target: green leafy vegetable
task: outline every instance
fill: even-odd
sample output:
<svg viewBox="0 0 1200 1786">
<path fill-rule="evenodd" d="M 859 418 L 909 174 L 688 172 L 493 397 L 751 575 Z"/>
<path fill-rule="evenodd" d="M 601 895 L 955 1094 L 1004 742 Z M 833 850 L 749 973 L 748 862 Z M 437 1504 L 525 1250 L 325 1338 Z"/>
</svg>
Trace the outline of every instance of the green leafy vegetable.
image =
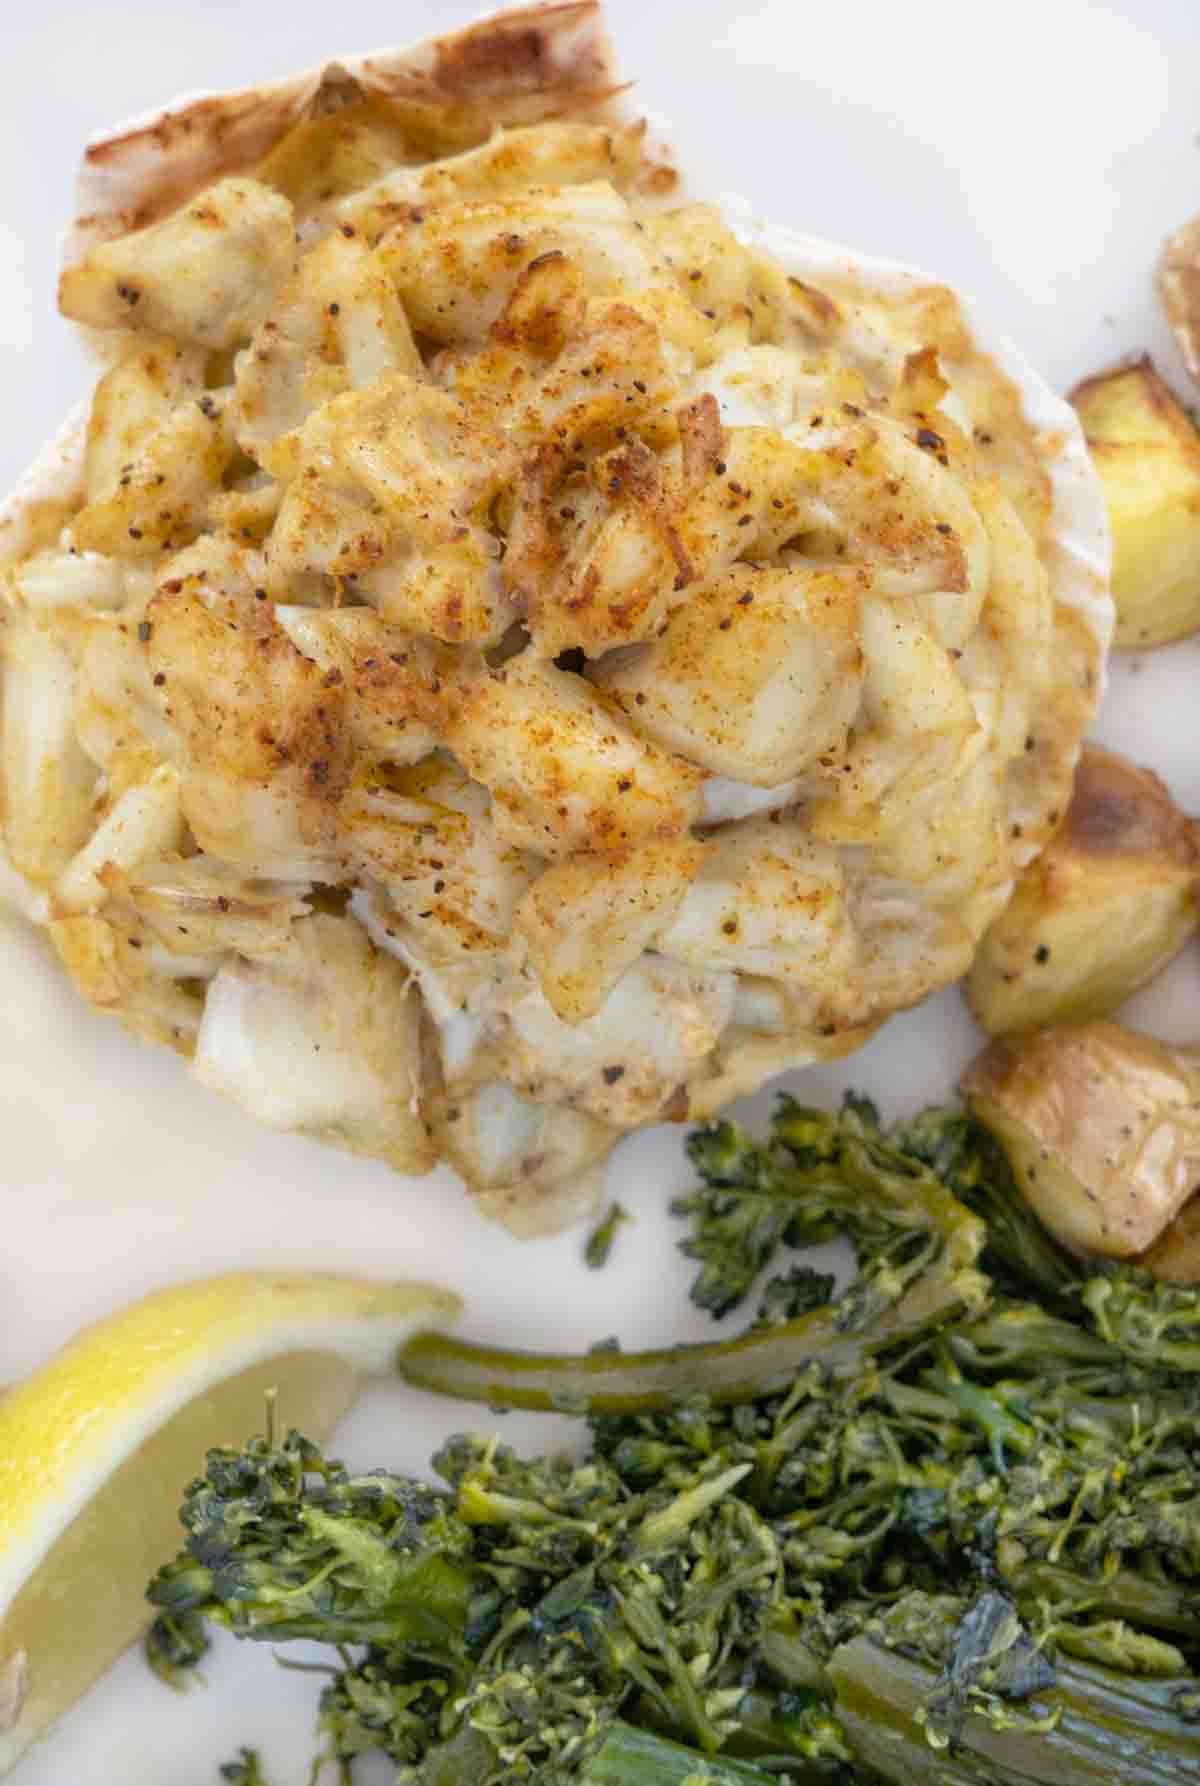
<svg viewBox="0 0 1200 1786">
<path fill-rule="evenodd" d="M 586 1242 L 584 1258 L 589 1269 L 600 1269 L 609 1261 L 618 1228 L 632 1219 L 618 1202 L 613 1202 L 602 1220 L 593 1231 Z"/>
<path fill-rule="evenodd" d="M 818 1272 L 806 1265 L 794 1265 L 786 1272 L 772 1278 L 763 1294 L 757 1319 L 756 1326 L 778 1326 L 792 1322 L 809 1313 L 827 1306 L 833 1299 L 836 1282 L 835 1274 Z"/>
<path fill-rule="evenodd" d="M 197 1665 L 209 1649 L 210 1643 L 202 1618 L 190 1611 L 177 1614 L 164 1612 L 159 1615 L 147 1637 L 146 1646 L 147 1659 L 155 1673 L 169 1685 L 180 1689 L 189 1683 L 189 1671 Z"/>
<path fill-rule="evenodd" d="M 859 1270 L 846 1288 L 830 1301 L 825 1281 L 809 1271 L 768 1289 L 761 1322 L 732 1340 L 628 1354 L 609 1348 L 581 1356 L 541 1354 L 482 1347 L 436 1334 L 421 1335 L 403 1351 L 400 1372 L 417 1387 L 498 1407 L 601 1413 L 631 1413 L 665 1408 L 694 1393 L 723 1404 L 786 1389 L 800 1372 L 815 1366 L 838 1382 L 853 1379 L 874 1359 L 986 1304 L 989 1283 L 975 1267 L 986 1238 L 985 1226 L 952 1195 L 922 1160 L 885 1138 L 869 1103 L 853 1100 L 840 1117 L 784 1101 L 770 1142 L 758 1148 L 734 1124 L 722 1122 L 694 1137 L 689 1151 L 709 1180 L 708 1188 L 674 1206 L 695 1219 L 686 1250 L 706 1261 L 692 1294 L 713 1310 L 733 1308 L 782 1241 L 805 1246 L 843 1232 L 855 1242 Z M 742 1199 L 771 1213 L 740 1222 L 736 1206 Z"/>
<path fill-rule="evenodd" d="M 956 1620 L 941 1620 L 939 1632 L 954 1631 L 941 1673 L 922 1710 L 922 1719 L 930 1745 L 943 1749 L 960 1744 L 971 1711 L 983 1711 L 995 1727 L 1021 1727 L 1021 1719 L 1012 1707 L 1055 1686 L 1056 1673 L 1030 1634 L 1010 1599 L 993 1589 L 985 1589 Z M 1054 1728 L 1056 1713 L 1034 1719 L 1025 1727 L 1040 1731 Z"/>
<path fill-rule="evenodd" d="M 756 1323 L 730 1340 L 628 1356 L 608 1345 L 579 1358 L 500 1352 L 426 1335 L 401 1360 L 410 1380 L 508 1406 L 573 1407 L 589 1413 L 592 1446 L 585 1459 L 521 1458 L 497 1443 L 460 1434 L 434 1460 L 440 1488 L 386 1473 L 352 1476 L 296 1435 L 214 1453 L 184 1502 L 185 1550 L 152 1583 L 154 1664 L 172 1680 L 201 1654 L 206 1621 L 273 1644 L 313 1636 L 338 1646 L 340 1664 L 320 1699 L 326 1753 L 344 1768 L 372 1749 L 392 1757 L 399 1786 L 726 1786 L 890 1780 L 906 1786 L 1096 1786 L 1119 1773 L 1132 1786 L 1200 1786 L 1200 1391 L 1193 1292 L 1152 1285 L 1134 1270 L 1087 1270 L 1040 1235 L 985 1135 L 958 1114 L 931 1112 L 890 1136 L 861 1100 L 834 1116 L 785 1102 L 764 1144 L 724 1122 L 696 1137 L 692 1154 L 706 1182 L 686 1203 L 700 1301 L 715 1312 L 737 1306 L 783 1248 L 842 1233 L 856 1256 L 847 1285 L 798 1262 L 769 1282 Z"/>
<path fill-rule="evenodd" d="M 261 1769 L 258 1754 L 252 1749 L 243 1747 L 234 1760 L 221 1766 L 219 1770 L 220 1778 L 232 1786 L 268 1786 Z"/>
</svg>

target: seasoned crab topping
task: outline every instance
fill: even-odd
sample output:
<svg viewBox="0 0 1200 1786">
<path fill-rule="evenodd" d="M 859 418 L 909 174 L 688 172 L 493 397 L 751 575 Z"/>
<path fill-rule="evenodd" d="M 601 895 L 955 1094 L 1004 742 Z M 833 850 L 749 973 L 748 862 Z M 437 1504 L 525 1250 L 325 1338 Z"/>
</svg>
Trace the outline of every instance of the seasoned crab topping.
<svg viewBox="0 0 1200 1786">
<path fill-rule="evenodd" d="M 199 1075 L 259 1116 L 416 1171 L 447 1157 L 498 1217 L 526 1233 L 566 1220 L 624 1129 L 706 1111 L 778 1069 L 857 1046 L 885 1016 L 962 972 L 1014 875 L 1051 826 L 1091 704 L 1096 644 L 1055 595 L 1042 451 L 1012 385 L 975 346 L 948 292 L 812 277 L 741 238 L 714 205 L 680 202 L 648 132 L 596 92 L 597 68 L 562 70 L 563 90 L 406 98 L 343 73 L 256 162 L 151 204 L 124 233 L 99 230 L 61 282 L 63 311 L 105 333 L 109 367 L 95 391 L 76 496 L 8 566 L 4 639 L 3 834 L 12 864 L 47 900 L 56 948 L 87 999 L 195 1058 Z"/>
</svg>

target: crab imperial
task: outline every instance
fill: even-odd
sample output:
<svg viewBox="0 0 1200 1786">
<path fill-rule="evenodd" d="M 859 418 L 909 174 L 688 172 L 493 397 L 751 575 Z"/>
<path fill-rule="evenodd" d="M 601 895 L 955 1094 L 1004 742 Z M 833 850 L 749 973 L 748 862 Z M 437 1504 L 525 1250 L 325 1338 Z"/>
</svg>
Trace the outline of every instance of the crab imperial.
<svg viewBox="0 0 1200 1786">
<path fill-rule="evenodd" d="M 90 147 L 59 299 L 107 361 L 86 417 L 44 456 L 3 514 L 3 835 L 10 866 L 84 997 L 171 1047 L 256 1116 L 419 1172 L 444 1156 L 495 1215 L 523 1233 L 555 1227 L 582 1207 L 615 1140 L 644 1123 L 702 1117 L 784 1068 L 849 1052 L 889 1016 L 967 970 L 979 938 L 1065 809 L 1076 752 L 1098 695 L 1108 624 L 1103 508 L 1072 415 L 942 287 L 731 215 L 691 194 L 674 161 L 617 90 L 596 6 L 586 1 L 501 15 L 456 36 L 174 110 Z"/>
</svg>

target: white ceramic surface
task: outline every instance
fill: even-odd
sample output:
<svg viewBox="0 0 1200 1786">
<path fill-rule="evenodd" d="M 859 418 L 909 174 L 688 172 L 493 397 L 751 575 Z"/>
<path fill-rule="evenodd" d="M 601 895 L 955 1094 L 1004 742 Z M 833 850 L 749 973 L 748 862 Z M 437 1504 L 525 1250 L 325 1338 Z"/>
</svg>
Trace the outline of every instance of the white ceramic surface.
<svg viewBox="0 0 1200 1786">
<path fill-rule="evenodd" d="M 877 0 L 837 9 L 773 0 L 609 0 L 620 60 L 711 188 L 744 192 L 755 210 L 789 226 L 919 265 L 961 287 L 1060 387 L 1122 355 L 1148 347 L 1181 390 L 1184 376 L 1154 303 L 1150 274 L 1161 236 L 1200 206 L 1200 88 L 1195 75 L 1195 0 L 928 0 L 906 11 Z M 628 1344 L 699 1334 L 684 1299 L 687 1270 L 670 1252 L 666 1201 L 689 1180 L 678 1133 L 662 1129 L 625 1142 L 610 1168 L 609 1186 L 635 1216 L 603 1274 L 583 1271 L 579 1234 L 524 1247 L 477 1219 L 447 1173 L 410 1185 L 367 1163 L 260 1130 L 187 1080 L 173 1056 L 142 1047 L 81 1007 L 32 934 L 7 917 L 0 924 L 0 1382 L 32 1367 L 77 1326 L 156 1283 L 241 1264 L 317 1265 L 383 1275 L 425 1272 L 467 1292 L 467 1332 L 526 1343 L 582 1344 L 617 1330 Z M 146 0 L 64 0 L 6 19 L 0 89 L 0 333 L 5 421 L 0 433 L 0 489 L 7 489 L 83 388 L 83 358 L 51 307 L 58 246 L 78 151 L 86 135 L 178 91 L 262 79 L 335 51 L 400 41 L 468 19 L 470 0 L 340 0 L 335 33 L 315 0 L 216 0 L 175 14 Z M 130 1655 L 17 1770 L 18 1786 L 206 1786 L 240 1742 L 260 1745 L 274 1786 L 299 1786 L 307 1771 L 313 1679 L 278 1671 L 267 1651 L 225 1644 L 206 1667 L 207 1688 L 176 1699 Z M 1096 735 L 1164 773 L 1179 799 L 1200 813 L 1197 701 L 1200 640 L 1148 656 L 1117 658 Z M 855 1060 L 793 1077 L 792 1087 L 816 1102 L 853 1083 L 875 1093 L 893 1114 L 945 1095 L 978 1039 L 955 991 L 894 1022 Z M 420 1465 L 438 1436 L 463 1421 L 430 1400 L 380 1385 L 340 1433 L 340 1449 L 354 1464 Z M 1200 949 L 1195 948 L 1131 1005 L 1128 1018 L 1172 1040 L 1200 1037 Z M 566 1423 L 508 1418 L 505 1437 L 552 1443 Z M 772 1098 L 766 1091 L 738 1113 L 762 1122 Z"/>
</svg>

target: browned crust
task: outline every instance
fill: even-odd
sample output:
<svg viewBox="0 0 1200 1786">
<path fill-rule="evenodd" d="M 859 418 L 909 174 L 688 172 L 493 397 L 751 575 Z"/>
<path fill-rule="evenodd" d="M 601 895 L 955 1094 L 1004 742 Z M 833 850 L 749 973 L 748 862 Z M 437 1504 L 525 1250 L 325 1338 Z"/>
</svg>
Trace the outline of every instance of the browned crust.
<svg viewBox="0 0 1200 1786">
<path fill-rule="evenodd" d="M 1081 415 L 1090 446 L 1107 444 L 1111 438 L 1102 419 L 1098 422 L 1090 412 L 1094 394 L 1103 393 L 1115 380 L 1127 380 L 1136 385 L 1149 423 L 1157 426 L 1163 435 L 1169 434 L 1176 438 L 1193 459 L 1200 459 L 1196 426 L 1172 389 L 1162 377 L 1150 355 L 1143 353 L 1124 357 L 1107 368 L 1080 381 L 1068 394 L 1068 400 Z M 1128 444 L 1122 437 L 1117 444 Z"/>
<path fill-rule="evenodd" d="M 601 106 L 619 90 L 599 0 L 565 0 L 499 12 L 466 28 L 403 48 L 336 60 L 279 81 L 185 101 L 94 141 L 87 149 L 77 183 L 76 220 L 66 246 L 64 265 L 74 265 L 96 244 L 145 225 L 222 174 L 254 164 L 298 121 L 370 95 L 400 109 L 445 112 L 460 121 L 478 112 L 484 132 L 496 124 L 537 121 L 569 111 Z"/>
<path fill-rule="evenodd" d="M 971 386 L 977 423 L 976 449 L 982 466 L 990 473 L 1001 476 L 1031 535 L 1045 546 L 1051 507 L 1051 483 L 1045 461 L 1048 451 L 1052 456 L 1056 442 L 1041 442 L 1026 416 L 1024 399 L 1017 384 L 976 341 L 953 290 L 945 285 L 922 285 L 900 307 L 919 317 L 919 334 L 936 348 L 941 362 L 953 370 L 955 386 Z"/>
<path fill-rule="evenodd" d="M 1137 1258 L 1137 1265 L 1159 1280 L 1184 1284 L 1200 1284 L 1200 1196 L 1193 1195 L 1151 1248 Z"/>
<path fill-rule="evenodd" d="M 1106 387 L 1114 378 L 1136 373 L 1143 382 L 1148 406 L 1168 422 L 1179 405 L 1159 374 L 1151 356 L 1147 352 L 1135 353 L 1122 357 L 1103 369 L 1077 382 L 1067 394 L 1067 400 L 1074 406 L 1086 405 L 1092 391 Z"/>
<path fill-rule="evenodd" d="M 1089 395 L 1095 388 L 1106 386 L 1112 378 L 1131 372 L 1138 372 L 1158 379 L 1157 372 L 1150 354 L 1134 352 L 1123 356 L 1104 368 L 1078 381 L 1067 393 L 1067 401 L 1077 408 L 1081 401 L 1086 402 Z"/>
<path fill-rule="evenodd" d="M 1200 835 L 1195 824 L 1175 804 L 1166 785 L 1156 773 L 1094 744 L 1085 744 L 1077 770 L 1072 796 L 1060 833 L 1049 848 L 1043 861 L 1050 864 L 1062 850 L 1085 865 L 1089 860 L 1146 856 L 1160 869 L 1168 861 L 1186 873 L 1200 871 Z"/>
</svg>

